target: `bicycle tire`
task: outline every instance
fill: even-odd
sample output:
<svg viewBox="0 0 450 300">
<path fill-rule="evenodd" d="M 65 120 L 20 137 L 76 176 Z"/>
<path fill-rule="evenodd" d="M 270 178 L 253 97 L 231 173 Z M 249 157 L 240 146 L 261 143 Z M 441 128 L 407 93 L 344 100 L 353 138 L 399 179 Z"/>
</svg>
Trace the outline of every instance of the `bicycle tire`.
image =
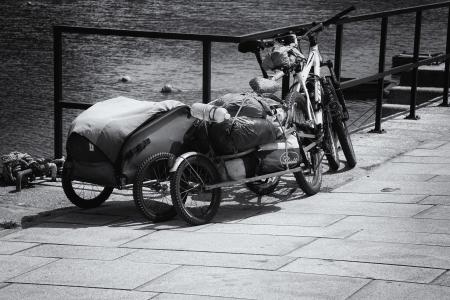
<svg viewBox="0 0 450 300">
<path fill-rule="evenodd" d="M 95 208 L 99 206 L 105 202 L 109 197 L 113 191 L 114 187 L 106 187 L 85 182 L 76 180 L 74 181 L 71 175 L 70 169 L 68 160 L 63 164 L 62 179 L 62 187 L 65 194 L 71 203 L 75 205 L 80 208 L 87 209 Z M 90 197 L 86 196 L 85 192 L 87 193 L 89 192 L 92 196 Z M 74 188 L 75 181 L 79 186 Z M 89 185 L 88 189 L 84 188 Z"/>
<path fill-rule="evenodd" d="M 170 196 L 170 183 L 169 162 L 175 160 L 175 155 L 165 152 L 160 152 L 149 157 L 140 164 L 136 173 L 135 181 L 133 185 L 133 196 L 136 207 L 146 218 L 153 222 L 161 222 L 169 220 L 176 216 L 176 211 L 172 204 Z"/>
<path fill-rule="evenodd" d="M 339 118 L 335 118 L 333 121 L 333 125 L 334 129 L 336 132 L 343 152 L 347 162 L 348 167 L 350 168 L 354 168 L 357 164 L 356 157 L 354 150 L 349 133 L 347 127 L 346 122 Z"/>
<path fill-rule="evenodd" d="M 311 170 L 306 169 L 309 167 L 304 167 L 303 171 L 295 172 L 294 175 L 297 183 L 304 193 L 308 195 L 313 195 L 317 194 L 320 190 L 322 181 L 322 166 L 320 161 L 321 159 L 319 151 L 315 150 L 306 153 L 310 155 L 309 162 L 313 167 L 313 174 L 311 175 L 308 174 Z M 312 178 L 309 181 L 308 178 Z"/>
<path fill-rule="evenodd" d="M 208 223 L 216 214 L 220 205 L 221 197 L 221 188 L 216 188 L 206 192 L 203 188 L 203 184 L 212 184 L 220 182 L 220 177 L 214 164 L 206 157 L 199 155 L 193 155 L 183 160 L 171 178 L 171 193 L 173 204 L 179 216 L 191 225 L 200 225 Z M 195 202 L 205 203 L 205 208 L 199 207 Z M 192 205 L 195 207 L 190 207 Z"/>
<path fill-rule="evenodd" d="M 246 183 L 247 188 L 251 191 L 260 196 L 268 195 L 269 194 L 273 193 L 278 185 L 280 180 L 280 176 L 275 176 L 277 177 L 272 177 L 268 178 L 265 180 L 260 180 Z"/>
<path fill-rule="evenodd" d="M 324 134 L 324 142 L 323 140 L 324 145 L 323 147 L 325 151 L 325 155 L 327 159 L 330 171 L 337 171 L 340 166 L 339 152 L 338 145 L 338 138 L 336 130 L 333 129 L 331 117 L 327 111 L 324 115 L 324 128 L 323 126 Z"/>
</svg>

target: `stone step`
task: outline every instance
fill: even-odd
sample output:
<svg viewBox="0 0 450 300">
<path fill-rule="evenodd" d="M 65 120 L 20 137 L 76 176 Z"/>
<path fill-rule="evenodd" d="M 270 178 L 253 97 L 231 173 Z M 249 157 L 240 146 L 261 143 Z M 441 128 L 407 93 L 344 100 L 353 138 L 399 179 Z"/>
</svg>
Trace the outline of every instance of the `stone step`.
<svg viewBox="0 0 450 300">
<path fill-rule="evenodd" d="M 390 93 L 387 99 L 387 103 L 393 104 L 410 105 L 410 100 L 411 86 L 403 86 L 399 85 L 390 89 Z M 417 90 L 416 104 L 420 104 L 428 101 L 429 100 L 439 96 L 442 96 L 443 92 L 443 88 L 433 87 L 418 87 Z"/>
<path fill-rule="evenodd" d="M 423 87 L 443 87 L 445 80 L 445 74 L 444 70 L 446 65 L 442 63 L 437 65 L 426 65 L 418 67 L 418 86 Z M 411 85 L 413 73 L 411 72 L 406 72 L 401 74 L 400 81 L 400 85 L 405 86 L 409 86 Z"/>
</svg>

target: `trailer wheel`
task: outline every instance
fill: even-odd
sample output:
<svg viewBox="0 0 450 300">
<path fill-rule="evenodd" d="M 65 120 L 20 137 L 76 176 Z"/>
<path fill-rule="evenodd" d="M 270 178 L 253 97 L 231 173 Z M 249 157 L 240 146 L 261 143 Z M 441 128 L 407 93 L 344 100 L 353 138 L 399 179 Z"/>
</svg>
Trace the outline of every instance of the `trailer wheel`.
<svg viewBox="0 0 450 300">
<path fill-rule="evenodd" d="M 166 221 L 172 218 L 177 214 L 172 204 L 170 193 L 170 175 L 169 171 L 171 162 L 176 158 L 172 153 L 161 152 L 151 156 L 142 162 L 138 169 L 133 187 L 133 195 L 136 207 L 145 217 L 154 222 L 159 222 Z"/>
<path fill-rule="evenodd" d="M 62 177 L 62 185 L 64 192 L 69 200 L 78 207 L 85 209 L 94 208 L 99 206 L 108 199 L 112 192 L 114 188 L 112 187 L 106 187 L 98 185 L 72 179 L 71 175 L 71 171 L 69 165 L 66 160 L 63 166 Z"/>
</svg>

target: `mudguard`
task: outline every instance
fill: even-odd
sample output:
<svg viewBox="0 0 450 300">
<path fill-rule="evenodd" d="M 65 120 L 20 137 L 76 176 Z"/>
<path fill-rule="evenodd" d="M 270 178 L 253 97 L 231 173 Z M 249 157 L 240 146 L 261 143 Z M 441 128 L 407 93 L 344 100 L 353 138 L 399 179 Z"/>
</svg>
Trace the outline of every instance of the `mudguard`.
<svg viewBox="0 0 450 300">
<path fill-rule="evenodd" d="M 181 163 L 188 158 L 197 155 L 202 156 L 208 159 L 210 158 L 204 154 L 197 152 L 191 151 L 193 152 L 187 152 L 177 157 L 174 163 L 169 171 L 171 173 L 175 172 L 178 168 Z"/>
</svg>

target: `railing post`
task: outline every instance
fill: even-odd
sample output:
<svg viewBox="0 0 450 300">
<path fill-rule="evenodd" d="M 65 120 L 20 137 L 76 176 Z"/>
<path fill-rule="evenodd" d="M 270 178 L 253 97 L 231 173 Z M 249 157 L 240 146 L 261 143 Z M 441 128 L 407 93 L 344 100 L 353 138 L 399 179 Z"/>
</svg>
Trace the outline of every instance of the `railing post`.
<svg viewBox="0 0 450 300">
<path fill-rule="evenodd" d="M 334 64 L 335 74 L 339 82 L 341 75 L 341 69 L 342 49 L 343 28 L 343 24 L 338 24 L 336 27 L 335 48 L 335 60 Z"/>
<path fill-rule="evenodd" d="M 420 118 L 415 114 L 416 108 L 417 89 L 418 81 L 418 67 L 414 67 L 412 71 L 411 96 L 410 94 L 410 112 L 406 119 L 418 120 Z M 420 60 L 419 59 L 420 41 L 421 31 L 422 11 L 420 10 L 416 12 L 415 28 L 414 43 L 413 62 L 416 63 Z"/>
<path fill-rule="evenodd" d="M 207 40 L 203 40 L 203 81 L 202 85 L 203 93 L 203 103 L 207 103 L 211 101 L 211 41 Z"/>
<path fill-rule="evenodd" d="M 448 100 L 449 80 L 449 75 L 450 71 L 449 66 L 449 58 L 446 58 L 445 63 L 444 85 L 443 94 L 443 101 L 440 106 L 443 106 L 448 107 L 449 105 Z M 447 56 L 450 52 L 450 6 L 448 9 L 448 16 L 446 44 L 446 54 Z"/>
<path fill-rule="evenodd" d="M 54 157 L 58 158 L 62 157 L 63 151 L 63 142 L 62 125 L 62 108 L 61 104 L 62 98 L 62 34 L 60 29 L 54 26 L 53 32 L 54 72 Z"/>
<path fill-rule="evenodd" d="M 375 128 L 370 132 L 377 133 L 382 133 L 385 131 L 381 127 L 382 110 L 382 106 L 384 87 L 384 77 L 378 80 L 377 93 L 376 111 L 375 124 Z M 384 72 L 385 62 L 386 43 L 388 24 L 388 20 L 387 16 L 382 18 L 381 27 L 380 47 L 379 52 L 379 61 L 378 72 L 380 73 Z"/>
</svg>

